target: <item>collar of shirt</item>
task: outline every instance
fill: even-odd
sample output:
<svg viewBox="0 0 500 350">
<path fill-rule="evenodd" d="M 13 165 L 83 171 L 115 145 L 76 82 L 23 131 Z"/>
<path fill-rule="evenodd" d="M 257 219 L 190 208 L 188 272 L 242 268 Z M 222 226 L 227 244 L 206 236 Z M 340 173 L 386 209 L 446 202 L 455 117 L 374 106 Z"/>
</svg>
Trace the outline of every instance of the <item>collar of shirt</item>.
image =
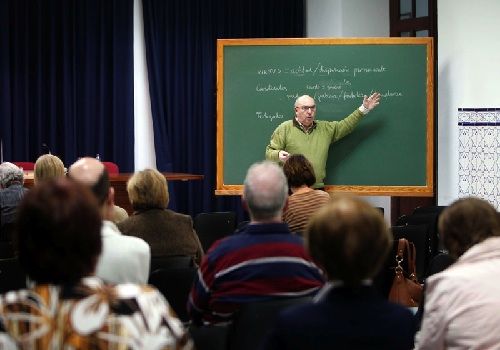
<svg viewBox="0 0 500 350">
<path fill-rule="evenodd" d="M 309 134 L 317 127 L 317 123 L 314 119 L 312 126 L 308 129 L 306 129 L 295 117 L 293 120 L 294 127 L 295 126 L 305 133 L 308 134 Z"/>
<path fill-rule="evenodd" d="M 255 224 L 248 224 L 247 227 L 240 233 L 253 234 L 266 234 L 270 233 L 277 234 L 290 234 L 290 231 L 286 223 L 263 223 L 261 224 L 257 223 Z"/>
</svg>

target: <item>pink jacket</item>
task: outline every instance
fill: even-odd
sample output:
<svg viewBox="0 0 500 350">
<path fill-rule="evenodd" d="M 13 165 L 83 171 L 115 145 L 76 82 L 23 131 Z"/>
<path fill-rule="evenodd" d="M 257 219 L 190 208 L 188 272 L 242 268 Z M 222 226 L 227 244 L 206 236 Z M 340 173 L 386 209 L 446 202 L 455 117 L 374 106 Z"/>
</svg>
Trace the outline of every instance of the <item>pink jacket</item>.
<svg viewBox="0 0 500 350">
<path fill-rule="evenodd" d="M 500 237 L 492 237 L 472 247 L 461 256 L 457 262 L 444 271 L 429 278 L 427 286 L 424 313 L 421 331 L 416 335 L 416 349 L 500 349 Z"/>
</svg>

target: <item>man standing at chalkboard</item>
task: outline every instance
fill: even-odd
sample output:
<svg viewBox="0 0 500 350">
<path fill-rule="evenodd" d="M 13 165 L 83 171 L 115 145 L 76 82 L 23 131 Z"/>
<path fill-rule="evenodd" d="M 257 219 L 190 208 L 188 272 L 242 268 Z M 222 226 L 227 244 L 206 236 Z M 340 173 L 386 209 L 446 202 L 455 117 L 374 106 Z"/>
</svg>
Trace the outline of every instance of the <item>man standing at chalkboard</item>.
<svg viewBox="0 0 500 350">
<path fill-rule="evenodd" d="M 324 187 L 324 179 L 326 175 L 326 163 L 330 144 L 337 141 L 350 133 L 356 126 L 364 115 L 368 113 L 378 105 L 380 101 L 380 94 L 376 92 L 368 97 L 365 95 L 361 106 L 348 116 L 340 121 L 315 121 L 316 109 L 315 101 L 311 96 L 305 95 L 298 97 L 294 104 L 295 118 L 284 122 L 279 125 L 272 134 L 270 142 L 266 149 L 266 159 L 284 163 L 288 159 L 289 155 L 299 153 L 305 155 L 308 160 L 312 163 L 316 177 L 316 181 L 315 188 L 319 188 Z"/>
</svg>

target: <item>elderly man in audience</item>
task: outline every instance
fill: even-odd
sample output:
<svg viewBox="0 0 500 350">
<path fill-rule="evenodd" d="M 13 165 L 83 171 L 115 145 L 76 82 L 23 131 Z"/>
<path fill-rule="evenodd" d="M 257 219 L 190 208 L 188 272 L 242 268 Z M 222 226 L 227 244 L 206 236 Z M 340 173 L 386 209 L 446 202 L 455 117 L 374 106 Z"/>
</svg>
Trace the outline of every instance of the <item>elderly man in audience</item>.
<svg viewBox="0 0 500 350">
<path fill-rule="evenodd" d="M 110 185 L 108 173 L 104 165 L 98 159 L 88 157 L 80 159 L 69 168 L 69 174 L 70 178 L 90 188 L 97 199 L 103 221 L 101 230 L 102 240 L 102 253 L 97 264 L 96 275 L 107 282 L 118 283 L 130 282 L 135 283 L 146 283 L 149 275 L 150 259 L 150 246 L 140 238 L 122 235 L 112 220 L 114 209 L 114 190 Z"/>
<path fill-rule="evenodd" d="M 188 310 L 195 324 L 224 322 L 232 319 L 233 315 L 242 303 L 286 297 L 314 295 L 324 284 L 324 276 L 306 252 L 300 236 L 291 234 L 286 224 L 282 222 L 282 212 L 286 202 L 288 191 L 287 181 L 281 168 L 273 162 L 266 161 L 252 165 L 248 171 L 244 184 L 243 203 L 248 209 L 251 221 L 245 229 L 231 236 L 215 242 L 202 260 L 197 278 L 190 294 Z"/>
<path fill-rule="evenodd" d="M 56 180 L 49 180 L 37 186 L 28 193 L 20 206 L 18 227 L 19 241 L 19 262 L 34 284 L 29 290 L 11 291 L 0 298 L 0 348 L 5 349 L 188 349 L 193 345 L 182 325 L 160 293 L 151 286 L 129 284 L 109 286 L 93 275 L 101 250 L 101 218 L 96 201 L 87 188 L 63 178 Z"/>
<path fill-rule="evenodd" d="M 145 169 L 134 174 L 127 182 L 127 190 L 130 201 L 134 210 L 134 214 L 117 225 L 123 234 L 134 236 L 144 239 L 150 246 L 152 256 L 188 255 L 192 257 L 196 264 L 200 263 L 203 252 L 199 239 L 193 228 L 193 222 L 190 216 L 177 213 L 167 208 L 169 200 L 167 181 L 161 173 L 154 169 Z"/>
<path fill-rule="evenodd" d="M 412 349 L 415 330 L 415 323 L 412 312 L 402 306 L 390 303 L 376 293 L 371 280 L 381 267 L 392 245 L 392 238 L 380 212 L 359 198 L 347 196 L 334 196 L 331 203 L 320 209 L 310 222 L 305 231 L 306 246 L 311 255 L 326 271 L 329 281 L 316 297 L 313 303 L 300 305 L 282 312 L 270 334 L 265 348 L 278 350 L 295 349 L 359 349 Z"/>
<path fill-rule="evenodd" d="M 445 270 L 430 277 L 427 281 L 424 312 L 421 329 L 416 338 L 416 349 L 500 349 L 500 284 L 498 278 L 500 274 L 500 229 L 499 214 L 491 204 L 484 200 L 470 197 L 457 200 L 442 212 L 438 226 L 444 246 L 449 252 L 450 256 L 459 259 Z"/>
<path fill-rule="evenodd" d="M 27 191 L 27 189 L 23 187 L 24 181 L 24 177 L 23 170 L 12 163 L 8 162 L 4 162 L 0 164 L 0 223 L 2 230 L 6 224 L 13 224 L 15 220 L 17 208 L 19 203 Z M 3 237 L 3 229 L 2 232 L 2 236 L 0 240 L 10 240 L 10 237 Z"/>
</svg>

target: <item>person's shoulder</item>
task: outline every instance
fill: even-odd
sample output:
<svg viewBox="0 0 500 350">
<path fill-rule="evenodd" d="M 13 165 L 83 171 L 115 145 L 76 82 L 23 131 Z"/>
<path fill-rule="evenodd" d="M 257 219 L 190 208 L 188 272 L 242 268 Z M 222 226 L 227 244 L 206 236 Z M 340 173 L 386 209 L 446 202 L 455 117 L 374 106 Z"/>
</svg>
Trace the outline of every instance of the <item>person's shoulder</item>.
<svg viewBox="0 0 500 350">
<path fill-rule="evenodd" d="M 329 193 L 322 190 L 314 190 L 314 192 L 313 192 L 316 197 L 328 200 L 330 199 L 330 195 Z"/>
<path fill-rule="evenodd" d="M 336 121 L 320 120 L 315 120 L 315 121 L 318 126 L 329 125 L 333 122 L 337 122 Z"/>
<path fill-rule="evenodd" d="M 172 210 L 168 209 L 166 209 L 165 212 L 172 220 L 176 220 L 181 222 L 184 223 L 192 223 L 192 217 L 189 215 L 184 214 L 176 212 Z"/>
<path fill-rule="evenodd" d="M 139 251 L 148 251 L 151 249 L 150 248 L 147 242 L 146 242 L 142 239 L 138 237 L 122 235 L 121 238 L 127 242 L 130 248 Z"/>
<path fill-rule="evenodd" d="M 145 242 L 142 238 L 122 234 L 117 227 L 117 235 L 112 236 L 113 240 L 116 244 L 119 244 L 121 249 L 127 249 L 128 251 L 149 252 L 150 250 L 149 244 Z"/>
<path fill-rule="evenodd" d="M 289 119 L 289 120 L 284 121 L 277 126 L 276 130 L 280 129 L 289 128 L 293 126 L 293 119 Z"/>
<path fill-rule="evenodd" d="M 129 217 L 128 212 L 123 208 L 119 206 L 115 205 L 114 204 L 113 211 L 113 222 L 117 223 L 121 222 Z"/>
</svg>

